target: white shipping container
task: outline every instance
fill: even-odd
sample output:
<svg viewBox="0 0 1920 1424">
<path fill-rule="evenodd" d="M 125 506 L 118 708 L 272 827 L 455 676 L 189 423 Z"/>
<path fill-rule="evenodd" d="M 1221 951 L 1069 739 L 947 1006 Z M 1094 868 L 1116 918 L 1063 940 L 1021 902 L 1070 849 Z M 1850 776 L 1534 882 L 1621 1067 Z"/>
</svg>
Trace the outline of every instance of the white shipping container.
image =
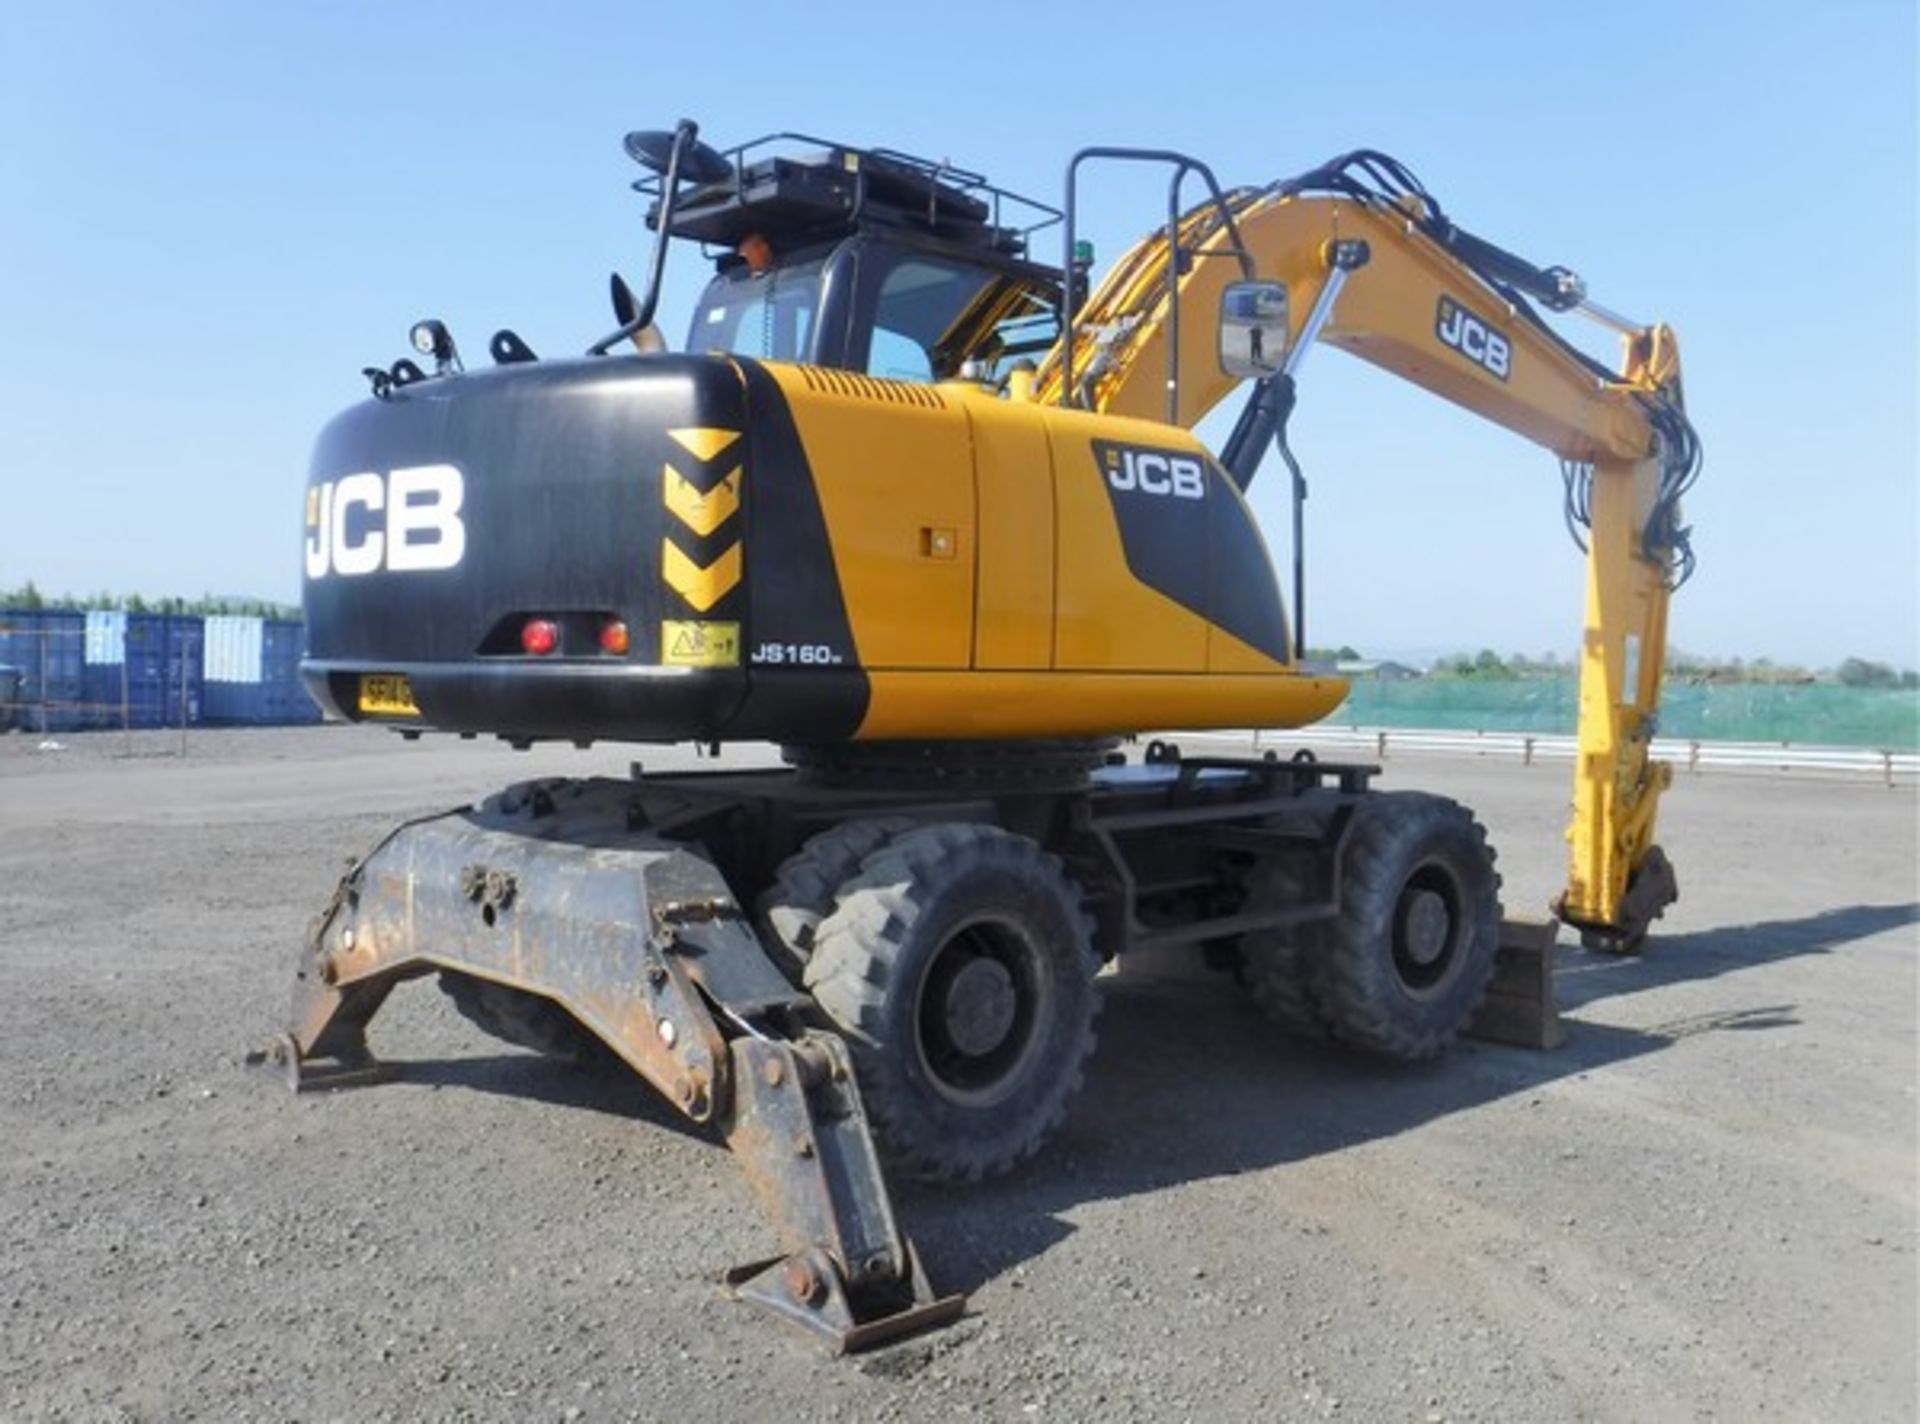
<svg viewBox="0 0 1920 1424">
<path fill-rule="evenodd" d="M 86 613 L 84 662 L 93 665 L 119 665 L 125 662 L 127 615 L 125 611 L 108 611 L 97 610 Z"/>
<path fill-rule="evenodd" d="M 257 684 L 262 681 L 264 620 L 259 617 L 225 616 L 210 616 L 204 619 L 205 652 L 205 679 L 209 682 Z"/>
</svg>

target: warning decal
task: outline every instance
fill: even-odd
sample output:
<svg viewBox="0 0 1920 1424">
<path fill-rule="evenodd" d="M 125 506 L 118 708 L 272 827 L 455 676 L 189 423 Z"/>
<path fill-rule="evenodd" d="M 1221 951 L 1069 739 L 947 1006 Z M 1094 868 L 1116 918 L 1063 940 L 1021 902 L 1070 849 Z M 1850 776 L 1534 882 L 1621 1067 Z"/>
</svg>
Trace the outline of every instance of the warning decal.
<svg viewBox="0 0 1920 1424">
<path fill-rule="evenodd" d="M 740 623 L 734 622 L 663 621 L 661 625 L 662 635 L 661 664 L 667 666 L 706 667 L 737 667 L 741 661 Z"/>
</svg>

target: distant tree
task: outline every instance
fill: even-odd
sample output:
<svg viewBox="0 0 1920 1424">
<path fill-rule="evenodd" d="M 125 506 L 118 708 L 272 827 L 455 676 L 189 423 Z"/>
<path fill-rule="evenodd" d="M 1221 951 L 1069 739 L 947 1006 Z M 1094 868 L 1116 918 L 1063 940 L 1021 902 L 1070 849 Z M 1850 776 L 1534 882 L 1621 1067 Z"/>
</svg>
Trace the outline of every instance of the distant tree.
<svg viewBox="0 0 1920 1424">
<path fill-rule="evenodd" d="M 1840 663 L 1836 676 L 1843 686 L 1866 688 L 1887 688 L 1901 686 L 1901 679 L 1894 669 L 1885 664 L 1851 657 Z"/>
<path fill-rule="evenodd" d="M 1483 680 L 1500 680 L 1514 676 L 1512 668 L 1490 649 L 1483 649 L 1475 655 L 1460 653 L 1436 662 L 1431 670 L 1431 676 Z"/>
</svg>

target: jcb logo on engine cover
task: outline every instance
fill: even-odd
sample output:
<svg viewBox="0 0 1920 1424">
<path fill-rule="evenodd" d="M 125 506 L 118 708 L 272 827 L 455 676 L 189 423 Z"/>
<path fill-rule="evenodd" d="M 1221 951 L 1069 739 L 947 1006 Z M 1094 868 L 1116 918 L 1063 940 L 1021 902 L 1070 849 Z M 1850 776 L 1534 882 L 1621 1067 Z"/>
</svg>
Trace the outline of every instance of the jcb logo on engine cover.
<svg viewBox="0 0 1920 1424">
<path fill-rule="evenodd" d="M 1442 295 L 1438 301 L 1435 334 L 1443 344 L 1459 352 L 1503 381 L 1509 378 L 1511 367 L 1511 346 L 1507 337 L 1449 297 Z"/>
<path fill-rule="evenodd" d="M 352 577 L 381 571 L 400 572 L 443 570 L 458 566 L 465 552 L 465 527 L 461 516 L 465 481 L 455 466 L 438 464 L 396 469 L 389 474 L 357 473 L 307 488 L 305 571 L 310 580 L 333 574 Z"/>
<path fill-rule="evenodd" d="M 1206 493 L 1205 467 L 1197 455 L 1096 441 L 1095 445 L 1108 483 L 1113 490 L 1186 500 L 1204 500 Z"/>
</svg>

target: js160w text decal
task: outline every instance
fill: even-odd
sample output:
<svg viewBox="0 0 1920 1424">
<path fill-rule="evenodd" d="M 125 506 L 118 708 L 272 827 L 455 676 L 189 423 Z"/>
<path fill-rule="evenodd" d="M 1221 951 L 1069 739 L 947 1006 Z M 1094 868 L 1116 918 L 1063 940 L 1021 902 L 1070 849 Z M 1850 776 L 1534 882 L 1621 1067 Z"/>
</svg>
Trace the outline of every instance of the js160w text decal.
<svg viewBox="0 0 1920 1424">
<path fill-rule="evenodd" d="M 352 576 L 375 573 L 443 570 L 457 566 L 464 555 L 466 538 L 461 512 L 465 488 L 461 471 L 450 465 L 438 464 L 397 469 L 388 474 L 358 473 L 312 486 L 307 490 L 305 556 L 305 576 L 314 580 L 333 574 Z"/>
<path fill-rule="evenodd" d="M 1443 295 L 1438 300 L 1435 334 L 1443 344 L 1459 352 L 1503 381 L 1508 379 L 1511 369 L 1511 346 L 1507 337 L 1451 298 Z"/>
</svg>

